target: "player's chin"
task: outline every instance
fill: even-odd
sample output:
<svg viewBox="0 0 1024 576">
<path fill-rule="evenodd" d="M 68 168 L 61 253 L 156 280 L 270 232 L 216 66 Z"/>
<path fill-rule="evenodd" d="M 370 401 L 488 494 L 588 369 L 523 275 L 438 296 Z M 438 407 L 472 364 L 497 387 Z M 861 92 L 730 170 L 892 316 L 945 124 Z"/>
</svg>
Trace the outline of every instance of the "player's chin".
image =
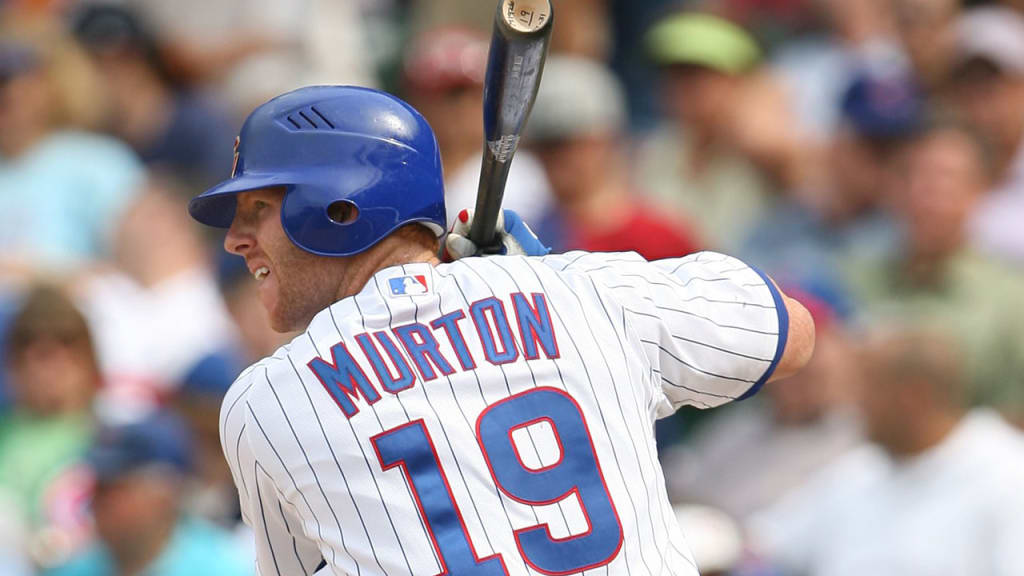
<svg viewBox="0 0 1024 576">
<path fill-rule="evenodd" d="M 267 312 L 270 325 L 275 332 L 282 333 L 289 333 L 299 331 L 305 328 L 308 324 L 310 318 L 306 318 L 300 311 L 288 306 L 284 300 L 276 299 L 270 302 L 263 301 Z"/>
<path fill-rule="evenodd" d="M 306 326 L 297 321 L 289 315 L 282 314 L 269 310 L 268 313 L 271 328 L 278 333 L 289 333 L 299 331 Z"/>
<path fill-rule="evenodd" d="M 291 315 L 276 302 L 271 305 L 265 302 L 264 305 L 266 309 L 270 325 L 275 332 L 284 333 L 295 331 L 297 329 L 294 325 Z"/>
</svg>

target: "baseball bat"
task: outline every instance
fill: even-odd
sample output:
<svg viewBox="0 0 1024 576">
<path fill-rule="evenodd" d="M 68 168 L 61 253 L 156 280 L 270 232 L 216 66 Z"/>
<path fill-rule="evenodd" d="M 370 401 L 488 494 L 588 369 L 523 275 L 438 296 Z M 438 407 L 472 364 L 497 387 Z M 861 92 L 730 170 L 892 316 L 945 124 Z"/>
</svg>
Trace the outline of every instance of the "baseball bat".
<svg viewBox="0 0 1024 576">
<path fill-rule="evenodd" d="M 554 15 L 551 0 L 500 0 L 496 12 L 485 77 L 483 110 L 485 143 L 474 218 L 470 230 L 470 239 L 484 252 L 494 252 L 500 245 L 496 227 L 510 166 L 538 90 L 549 43 Z"/>
</svg>

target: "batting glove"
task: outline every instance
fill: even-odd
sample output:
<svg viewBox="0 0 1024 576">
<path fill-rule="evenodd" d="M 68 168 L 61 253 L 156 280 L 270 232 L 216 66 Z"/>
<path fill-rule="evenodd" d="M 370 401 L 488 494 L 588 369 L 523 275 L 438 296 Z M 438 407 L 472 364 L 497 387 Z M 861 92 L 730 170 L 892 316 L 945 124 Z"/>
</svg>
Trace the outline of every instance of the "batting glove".
<svg viewBox="0 0 1024 576">
<path fill-rule="evenodd" d="M 449 262 L 466 257 L 492 254 L 511 255 L 544 256 L 550 252 L 550 248 L 546 247 L 518 214 L 511 210 L 502 210 L 499 214 L 496 228 L 499 230 L 500 246 L 496 251 L 481 251 L 469 237 L 474 211 L 464 209 L 459 214 L 445 240 L 443 259 Z"/>
</svg>

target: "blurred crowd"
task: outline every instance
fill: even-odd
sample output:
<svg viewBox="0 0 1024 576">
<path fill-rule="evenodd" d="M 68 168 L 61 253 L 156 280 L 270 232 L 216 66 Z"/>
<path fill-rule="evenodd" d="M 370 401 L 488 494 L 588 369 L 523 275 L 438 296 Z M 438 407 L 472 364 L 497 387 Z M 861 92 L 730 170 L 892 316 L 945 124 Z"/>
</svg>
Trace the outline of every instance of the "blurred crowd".
<svg viewBox="0 0 1024 576">
<path fill-rule="evenodd" d="M 652 260 L 707 249 L 731 253 L 762 269 L 811 310 L 819 337 L 807 370 L 741 403 L 707 413 L 686 408 L 657 427 L 668 490 L 703 573 L 735 576 L 1024 575 L 1024 71 L 1024 2 L 1017 0 L 555 0 L 555 30 L 539 96 L 511 172 L 505 198 L 554 250 L 635 251 Z M 187 218 L 187 199 L 230 174 L 234 137 L 250 108 L 287 89 L 318 83 L 370 85 L 396 92 L 422 111 L 435 129 L 442 151 L 449 216 L 474 205 L 482 142 L 482 87 L 495 2 L 478 0 L 1 0 L 0 5 L 0 575 L 250 575 L 253 554 L 221 447 L 218 415 L 221 398 L 239 371 L 289 339 L 270 330 L 246 266 Z"/>
</svg>

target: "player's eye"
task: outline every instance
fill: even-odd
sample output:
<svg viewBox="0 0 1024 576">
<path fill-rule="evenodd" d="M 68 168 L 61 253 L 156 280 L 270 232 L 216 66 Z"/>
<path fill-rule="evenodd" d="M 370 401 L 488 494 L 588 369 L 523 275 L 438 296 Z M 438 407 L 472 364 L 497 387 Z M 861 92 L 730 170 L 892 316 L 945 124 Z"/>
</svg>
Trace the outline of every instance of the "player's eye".
<svg viewBox="0 0 1024 576">
<path fill-rule="evenodd" d="M 255 224 L 263 212 L 270 204 L 262 200 L 247 200 L 238 202 L 236 216 L 243 222 L 251 224 Z"/>
</svg>

